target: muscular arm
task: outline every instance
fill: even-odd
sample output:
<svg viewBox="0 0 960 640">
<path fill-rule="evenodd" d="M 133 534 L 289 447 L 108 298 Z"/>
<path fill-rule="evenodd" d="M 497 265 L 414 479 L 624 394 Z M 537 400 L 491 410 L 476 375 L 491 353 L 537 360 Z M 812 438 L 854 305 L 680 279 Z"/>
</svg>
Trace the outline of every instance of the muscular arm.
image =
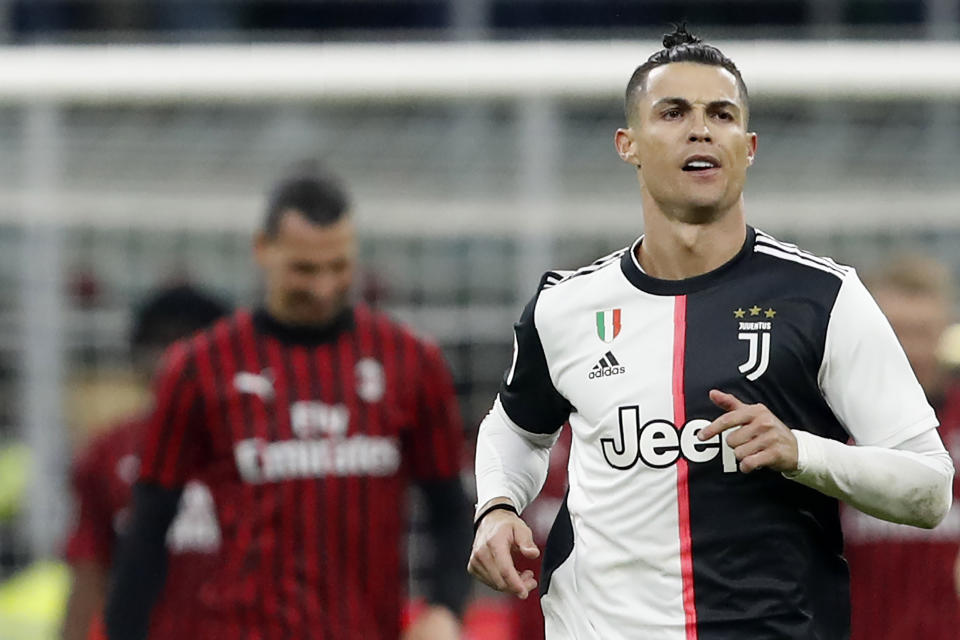
<svg viewBox="0 0 960 640">
<path fill-rule="evenodd" d="M 106 607 L 105 620 L 109 640 L 144 640 L 147 636 L 151 610 L 162 589 L 166 577 L 167 555 L 165 543 L 167 531 L 176 514 L 182 489 L 168 489 L 145 483 L 136 483 L 133 493 L 133 514 L 127 534 L 122 538 L 113 570 L 109 596 Z"/>
<path fill-rule="evenodd" d="M 796 472 L 786 473 L 786 477 L 846 502 L 869 515 L 893 522 L 932 529 L 947 515 L 952 501 L 953 464 L 936 431 L 931 429 L 911 438 L 892 448 L 873 446 L 851 446 L 802 431 L 794 430 L 798 446 L 798 468 Z"/>
</svg>

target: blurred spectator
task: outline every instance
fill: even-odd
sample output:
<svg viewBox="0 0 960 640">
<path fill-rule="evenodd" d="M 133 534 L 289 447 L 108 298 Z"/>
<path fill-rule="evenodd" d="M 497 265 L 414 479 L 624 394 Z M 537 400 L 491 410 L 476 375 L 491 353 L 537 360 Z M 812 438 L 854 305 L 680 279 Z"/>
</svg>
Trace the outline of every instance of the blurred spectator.
<svg viewBox="0 0 960 640">
<path fill-rule="evenodd" d="M 100 615 L 106 598 L 106 586 L 119 535 L 125 526 L 133 483 L 137 476 L 139 464 L 137 453 L 138 442 L 145 428 L 145 415 L 133 416 L 96 437 L 74 462 L 71 477 L 77 505 L 77 519 L 67 544 L 66 553 L 73 579 L 63 630 L 64 640 L 82 640 L 97 636 L 96 628 L 102 624 Z M 169 572 L 163 596 L 152 617 L 150 639 L 179 639 L 196 637 L 189 625 L 195 618 L 188 613 L 195 604 L 196 586 L 208 571 L 219 545 L 219 532 L 209 491 L 201 482 L 193 481 L 184 493 L 177 518 L 166 541 L 170 553 Z M 217 300 L 188 286 L 177 286 L 160 291 L 149 298 L 136 313 L 131 336 L 131 354 L 135 370 L 145 383 L 155 369 L 163 350 L 176 340 L 184 338 L 209 325 L 227 312 L 227 308 Z"/>
<path fill-rule="evenodd" d="M 880 521 L 851 508 L 843 507 L 843 522 L 847 556 L 851 569 L 852 640 L 903 640 L 917 638 L 928 640 L 955 640 L 960 632 L 960 602 L 954 584 L 953 568 L 960 544 L 960 511 L 956 504 L 960 480 L 954 478 L 954 507 L 938 527 L 929 531 Z M 920 256 L 903 256 L 888 263 L 885 269 L 866 279 L 868 286 L 893 327 L 919 380 L 940 421 L 940 435 L 956 463 L 960 458 L 960 385 L 951 380 L 938 358 L 938 346 L 952 316 L 953 286 L 948 269 L 936 261 Z"/>
</svg>

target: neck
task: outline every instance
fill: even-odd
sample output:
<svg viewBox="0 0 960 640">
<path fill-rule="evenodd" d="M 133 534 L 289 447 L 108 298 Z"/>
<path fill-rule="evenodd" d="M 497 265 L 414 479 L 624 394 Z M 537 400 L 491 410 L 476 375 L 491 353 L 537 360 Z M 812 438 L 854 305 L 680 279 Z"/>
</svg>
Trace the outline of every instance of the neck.
<svg viewBox="0 0 960 640">
<path fill-rule="evenodd" d="M 731 207 L 707 222 L 699 223 L 684 222 L 663 213 L 659 206 L 644 191 L 644 238 L 637 250 L 637 259 L 646 273 L 655 278 L 670 280 L 681 280 L 705 274 L 721 266 L 733 258 L 741 249 L 746 237 L 746 227 L 742 197 Z"/>
</svg>

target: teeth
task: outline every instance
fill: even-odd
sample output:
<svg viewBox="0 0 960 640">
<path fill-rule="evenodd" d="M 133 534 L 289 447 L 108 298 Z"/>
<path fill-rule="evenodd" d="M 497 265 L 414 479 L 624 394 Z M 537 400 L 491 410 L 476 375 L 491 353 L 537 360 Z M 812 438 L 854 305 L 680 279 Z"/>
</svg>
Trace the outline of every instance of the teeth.
<svg viewBox="0 0 960 640">
<path fill-rule="evenodd" d="M 715 166 L 712 162 L 700 160 L 695 160 L 687 163 L 686 167 L 697 169 L 714 168 Z"/>
</svg>

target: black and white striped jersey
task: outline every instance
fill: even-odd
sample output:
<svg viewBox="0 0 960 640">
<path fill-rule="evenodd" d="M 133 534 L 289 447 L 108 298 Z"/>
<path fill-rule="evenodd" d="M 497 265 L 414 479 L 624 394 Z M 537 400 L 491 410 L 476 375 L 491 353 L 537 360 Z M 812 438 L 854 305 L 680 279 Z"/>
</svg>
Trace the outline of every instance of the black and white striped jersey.
<svg viewBox="0 0 960 640">
<path fill-rule="evenodd" d="M 788 426 L 839 441 L 891 447 L 937 426 L 936 419 L 890 327 L 854 271 L 748 227 L 745 245 L 732 260 L 710 273 L 680 281 L 659 280 L 644 273 L 635 259 L 638 242 L 575 272 L 548 272 L 515 328 L 516 354 L 498 395 L 506 419 L 529 434 L 552 434 L 568 420 L 573 436 L 569 468 L 569 493 L 545 548 L 542 599 L 549 639 L 764 640 L 837 640 L 847 637 L 849 625 L 848 581 L 836 500 L 766 469 L 743 475 L 723 435 L 701 443 L 695 434 L 722 413 L 707 397 L 713 387 L 733 394 L 746 403 L 763 403 Z"/>
</svg>

